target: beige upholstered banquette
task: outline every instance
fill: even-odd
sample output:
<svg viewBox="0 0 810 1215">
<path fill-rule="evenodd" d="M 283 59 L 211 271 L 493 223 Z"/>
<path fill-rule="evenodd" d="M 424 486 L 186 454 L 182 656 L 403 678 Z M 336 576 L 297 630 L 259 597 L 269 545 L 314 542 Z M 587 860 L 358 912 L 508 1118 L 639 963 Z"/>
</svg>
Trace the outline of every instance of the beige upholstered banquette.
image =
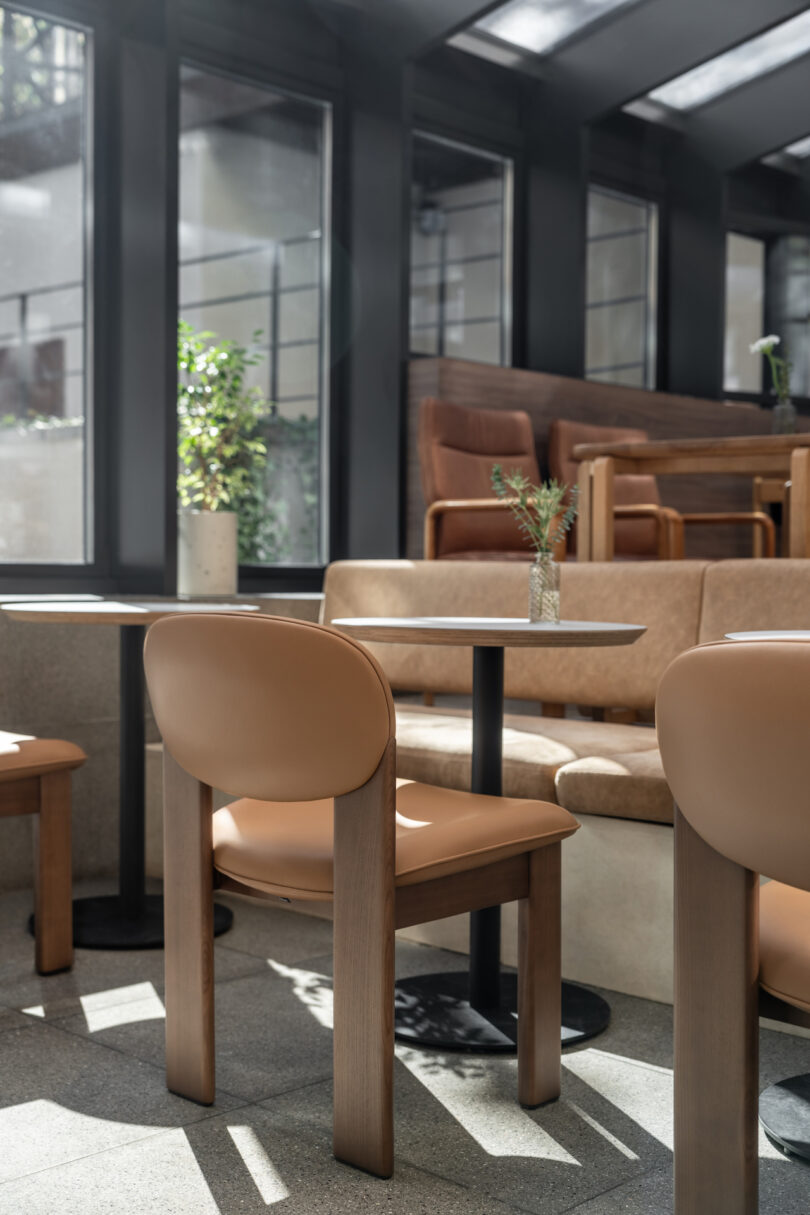
<svg viewBox="0 0 810 1215">
<path fill-rule="evenodd" d="M 662 673 L 678 654 L 701 642 L 721 639 L 728 630 L 810 627 L 810 562 L 796 560 L 564 564 L 561 569 L 562 617 L 645 624 L 647 632 L 635 645 L 614 649 L 543 649 L 506 652 L 505 696 L 526 703 L 526 713 L 506 713 L 504 736 L 504 794 L 557 800 L 572 812 L 671 824 L 672 799 L 663 774 L 654 730 L 649 726 L 539 717 L 539 701 L 596 707 L 619 706 L 651 712 Z M 505 562 L 446 564 L 438 562 L 370 561 L 334 563 L 326 572 L 323 620 L 354 616 L 441 615 L 526 616 L 527 569 Z M 456 788 L 469 788 L 471 727 L 468 710 L 399 704 L 397 710 L 398 771 L 401 776 Z M 469 648 L 370 644 L 396 693 L 421 692 L 467 694 L 471 691 L 472 661 Z"/>
</svg>

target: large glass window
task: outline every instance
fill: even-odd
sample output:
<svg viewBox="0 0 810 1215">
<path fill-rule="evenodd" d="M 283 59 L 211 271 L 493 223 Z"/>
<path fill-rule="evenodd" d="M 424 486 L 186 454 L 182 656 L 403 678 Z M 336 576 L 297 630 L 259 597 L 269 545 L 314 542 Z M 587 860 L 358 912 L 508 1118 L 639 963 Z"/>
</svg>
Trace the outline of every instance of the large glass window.
<svg viewBox="0 0 810 1215">
<path fill-rule="evenodd" d="M 779 333 L 784 344 L 784 351 L 792 363 L 791 388 L 793 396 L 810 397 L 810 238 L 806 235 L 791 235 L 775 241 L 769 257 L 768 280 L 774 332 Z"/>
<path fill-rule="evenodd" d="M 323 463 L 326 399 L 329 113 L 324 105 L 186 65 L 182 70 L 180 120 L 180 318 L 196 332 L 209 332 L 212 343 L 230 341 L 248 347 L 259 359 L 249 370 L 249 384 L 259 389 L 268 406 L 258 434 L 267 449 L 267 460 L 240 513 L 240 559 L 247 564 L 319 564 L 324 558 L 324 492 Z"/>
<path fill-rule="evenodd" d="M 413 354 L 454 357 L 495 364 L 508 364 L 511 360 L 511 161 L 419 134 L 414 139 L 412 197 L 410 346 Z"/>
<path fill-rule="evenodd" d="M 649 201 L 631 197 L 601 188 L 591 187 L 588 193 L 586 296 L 586 379 L 654 389 L 656 381 L 657 284 L 658 221 L 657 206 Z"/>
<path fill-rule="evenodd" d="M 762 387 L 763 357 L 751 353 L 750 347 L 764 332 L 765 254 L 764 241 L 735 233 L 727 233 L 726 244 L 724 386 L 726 391 L 761 393 Z"/>
<path fill-rule="evenodd" d="M 92 559 L 90 539 L 88 453 L 89 386 L 87 372 L 87 182 L 89 177 L 87 93 L 90 34 L 0 4 L 0 561 L 7 563 L 82 563 Z"/>
</svg>

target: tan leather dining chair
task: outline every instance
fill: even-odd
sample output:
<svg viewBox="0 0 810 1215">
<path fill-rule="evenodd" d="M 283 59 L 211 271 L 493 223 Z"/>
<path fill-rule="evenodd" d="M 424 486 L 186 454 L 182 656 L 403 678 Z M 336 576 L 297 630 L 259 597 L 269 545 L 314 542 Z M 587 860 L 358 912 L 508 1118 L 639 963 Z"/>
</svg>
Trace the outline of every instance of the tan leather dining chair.
<svg viewBox="0 0 810 1215">
<path fill-rule="evenodd" d="M 558 1097 L 560 1085 L 560 841 L 577 830 L 576 820 L 555 804 L 475 795 L 395 780 L 395 714 L 389 686 L 374 658 L 359 643 L 328 627 L 280 618 L 226 615 L 163 618 L 150 629 L 145 646 L 146 674 L 154 712 L 164 740 L 164 845 L 166 941 L 166 1064 L 169 1089 L 204 1104 L 214 1101 L 212 885 L 260 897 L 334 902 L 334 1153 L 340 1160 L 385 1177 L 393 1168 L 394 929 L 510 900 L 520 899 L 518 1091 L 519 1102 L 532 1107 Z M 240 799 L 212 815 L 211 787 Z"/>
<path fill-rule="evenodd" d="M 805 920 L 790 923 L 799 903 L 807 913 L 810 887 L 810 746 L 810 643 L 769 640 L 714 643 L 687 651 L 671 664 L 661 680 L 655 714 L 664 769 L 676 803 L 675 828 L 675 1210 L 678 1215 L 754 1215 L 758 1208 L 757 1111 L 758 1047 L 758 983 L 789 1004 L 810 1008 L 810 954 Z M 763 917 L 761 938 L 758 917 L 760 897 L 759 873 L 775 879 L 762 893 Z"/>
<path fill-rule="evenodd" d="M 30 736 L 0 731 L 0 818 L 24 815 L 31 815 L 34 833 L 35 943 L 35 964 L 38 972 L 44 974 L 70 968 L 73 961 L 71 858 L 71 772 L 85 762 L 86 756 L 80 748 L 67 741 L 38 739 Z"/>
</svg>

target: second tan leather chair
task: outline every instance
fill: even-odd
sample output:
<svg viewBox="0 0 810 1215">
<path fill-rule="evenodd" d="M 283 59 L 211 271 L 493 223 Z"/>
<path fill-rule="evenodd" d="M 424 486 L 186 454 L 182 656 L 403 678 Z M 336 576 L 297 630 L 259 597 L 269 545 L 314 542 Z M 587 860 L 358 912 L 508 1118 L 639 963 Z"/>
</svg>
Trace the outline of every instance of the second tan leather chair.
<svg viewBox="0 0 810 1215">
<path fill-rule="evenodd" d="M 662 678 L 655 710 L 663 767 L 676 802 L 675 839 L 676 950 L 675 961 L 675 1215 L 755 1215 L 758 1209 L 757 1111 L 758 1046 L 758 983 L 787 1003 L 810 1009 L 810 953 L 806 928 L 810 897 L 810 818 L 807 811 L 810 782 L 810 643 L 768 640 L 713 643 L 687 651 L 672 663 Z M 758 929 L 759 873 L 777 879 L 762 892 L 762 936 Z"/>
<path fill-rule="evenodd" d="M 394 929 L 516 899 L 520 900 L 518 1097 L 528 1107 L 557 1098 L 560 1086 L 560 841 L 577 830 L 576 819 L 558 806 L 541 802 L 474 795 L 407 782 L 395 791 L 395 715 L 390 690 L 383 672 L 367 650 L 336 630 L 298 620 L 221 615 L 165 618 L 151 627 L 145 647 L 146 675 L 155 716 L 164 740 L 167 1084 L 171 1090 L 205 1104 L 214 1100 L 212 885 L 260 897 L 329 901 L 334 903 L 334 1152 L 339 1159 L 380 1176 L 390 1176 L 393 1163 L 393 1075 Z M 212 815 L 211 786 L 240 799 Z"/>
</svg>

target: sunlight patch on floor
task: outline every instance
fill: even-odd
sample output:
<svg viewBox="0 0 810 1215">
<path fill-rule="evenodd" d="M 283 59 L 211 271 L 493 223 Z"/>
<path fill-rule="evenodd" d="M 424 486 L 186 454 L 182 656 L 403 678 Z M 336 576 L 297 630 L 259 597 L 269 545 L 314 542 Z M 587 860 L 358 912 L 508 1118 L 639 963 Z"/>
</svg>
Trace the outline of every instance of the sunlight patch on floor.
<svg viewBox="0 0 810 1215">
<path fill-rule="evenodd" d="M 489 1156 L 499 1157 L 517 1156 L 548 1160 L 577 1167 L 581 1164 L 517 1104 L 516 1095 L 506 1095 L 515 1089 L 516 1077 L 512 1060 L 490 1057 L 484 1062 L 482 1058 L 455 1055 L 452 1059 L 399 1046 L 396 1052 L 398 1059 Z"/>
<path fill-rule="evenodd" d="M 148 981 L 140 983 L 81 996 L 80 1001 L 89 1032 L 94 1033 L 116 1026 L 150 1020 L 165 1018 L 165 1008 L 153 984 Z"/>
<path fill-rule="evenodd" d="M 265 1205 L 271 1205 L 289 1197 L 289 1191 L 282 1180 L 277 1170 L 269 1158 L 253 1128 L 246 1125 L 237 1125 L 226 1128 Z"/>
<path fill-rule="evenodd" d="M 275 974 L 290 982 L 294 994 L 309 1011 L 319 1024 L 329 1029 L 333 1029 L 333 995 L 331 981 L 327 976 L 310 971 L 289 967 L 268 958 L 268 965 Z"/>
</svg>

